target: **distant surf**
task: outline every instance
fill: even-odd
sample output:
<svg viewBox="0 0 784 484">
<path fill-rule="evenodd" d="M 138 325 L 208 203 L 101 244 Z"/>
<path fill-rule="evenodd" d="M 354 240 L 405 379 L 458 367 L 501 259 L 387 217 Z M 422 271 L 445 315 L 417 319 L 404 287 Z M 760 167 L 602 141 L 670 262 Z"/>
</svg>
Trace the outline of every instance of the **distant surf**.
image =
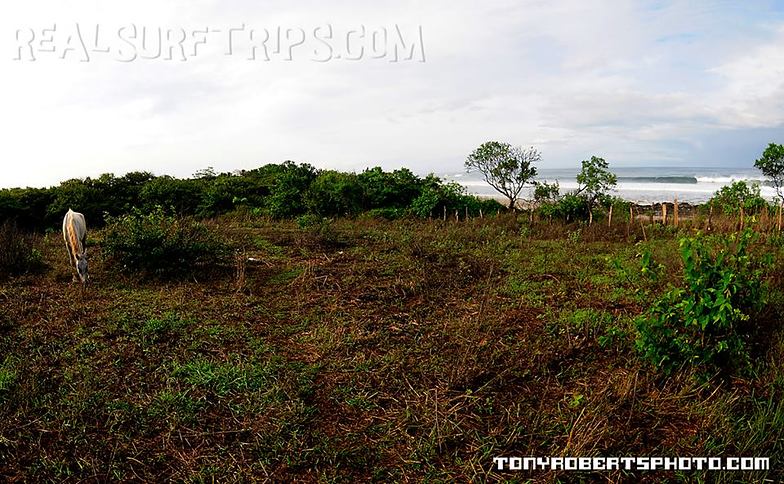
<svg viewBox="0 0 784 484">
<path fill-rule="evenodd" d="M 771 201 L 776 195 L 768 180 L 757 170 L 752 167 L 745 168 L 685 167 L 620 167 L 616 168 L 610 167 L 618 177 L 618 184 L 612 194 L 636 203 L 647 204 L 677 200 L 688 203 L 703 203 L 709 200 L 717 190 L 736 181 L 742 181 L 759 184 L 763 196 Z M 469 193 L 484 196 L 494 196 L 499 194 L 485 182 L 481 174 L 458 172 L 441 176 L 447 181 L 454 181 L 464 186 Z M 553 183 L 558 182 L 562 194 L 577 189 L 576 177 L 577 169 L 539 168 L 537 181 Z M 520 194 L 524 198 L 533 198 L 533 189 L 529 186 Z"/>
<path fill-rule="evenodd" d="M 653 183 L 672 183 L 693 184 L 697 184 L 699 181 L 697 177 L 683 176 L 672 176 L 650 177 L 639 176 L 641 177 L 618 177 L 618 182 L 621 183 L 625 182 L 646 183 L 644 182 Z"/>
</svg>

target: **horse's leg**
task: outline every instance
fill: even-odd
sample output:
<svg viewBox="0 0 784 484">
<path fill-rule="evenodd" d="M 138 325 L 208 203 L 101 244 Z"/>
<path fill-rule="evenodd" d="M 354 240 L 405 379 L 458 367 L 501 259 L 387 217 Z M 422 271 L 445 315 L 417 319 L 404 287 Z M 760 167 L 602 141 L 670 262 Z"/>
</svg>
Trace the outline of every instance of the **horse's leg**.
<svg viewBox="0 0 784 484">
<path fill-rule="evenodd" d="M 76 270 L 76 262 L 74 258 L 74 256 L 68 243 L 67 242 L 65 243 L 67 252 L 69 257 L 69 266 L 72 272 Z M 72 274 L 72 282 L 76 282 L 77 280 L 76 274 Z"/>
</svg>

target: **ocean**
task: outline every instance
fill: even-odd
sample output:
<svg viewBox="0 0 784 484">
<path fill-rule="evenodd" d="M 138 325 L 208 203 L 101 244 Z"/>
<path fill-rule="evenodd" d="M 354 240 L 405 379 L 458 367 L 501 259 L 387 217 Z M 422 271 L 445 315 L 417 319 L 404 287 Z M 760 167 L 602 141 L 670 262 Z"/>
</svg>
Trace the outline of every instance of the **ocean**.
<svg viewBox="0 0 784 484">
<path fill-rule="evenodd" d="M 760 184 L 762 196 L 769 200 L 774 200 L 775 190 L 768 184 L 768 180 L 755 168 L 657 167 L 610 167 L 618 178 L 618 184 L 612 194 L 630 201 L 642 204 L 677 201 L 695 204 L 706 202 L 722 187 L 740 180 Z M 464 186 L 469 193 L 481 196 L 495 196 L 499 194 L 483 180 L 482 175 L 476 172 L 468 173 L 443 173 L 442 178 L 446 181 L 454 181 Z M 577 184 L 575 178 L 580 168 L 558 169 L 538 168 L 537 181 L 559 182 L 561 194 L 577 189 Z M 533 199 L 533 188 L 525 187 L 521 193 L 521 199 Z"/>
</svg>

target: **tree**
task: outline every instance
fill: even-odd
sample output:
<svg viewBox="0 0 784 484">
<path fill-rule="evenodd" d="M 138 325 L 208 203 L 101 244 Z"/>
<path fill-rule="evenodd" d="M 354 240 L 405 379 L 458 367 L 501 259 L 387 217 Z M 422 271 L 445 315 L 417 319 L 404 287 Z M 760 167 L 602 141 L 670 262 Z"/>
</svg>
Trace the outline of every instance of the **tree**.
<svg viewBox="0 0 784 484">
<path fill-rule="evenodd" d="M 513 147 L 509 144 L 495 141 L 490 141 L 484 143 L 471 153 L 465 163 L 467 171 L 477 170 L 482 173 L 486 182 L 509 200 L 509 210 L 515 209 L 519 194 L 523 187 L 533 179 L 537 172 L 533 164 L 541 160 L 541 155 L 539 151 L 532 147 L 525 149 L 518 147 Z"/>
<path fill-rule="evenodd" d="M 719 207 L 726 214 L 735 214 L 739 213 L 741 209 L 750 214 L 760 211 L 767 203 L 761 195 L 759 184 L 749 184 L 744 181 L 737 181 L 729 185 L 725 186 L 718 190 L 710 200 L 710 205 Z"/>
<path fill-rule="evenodd" d="M 581 172 L 577 176 L 578 187 L 577 194 L 583 194 L 588 202 L 589 214 L 589 224 L 592 224 L 592 213 L 597 201 L 603 197 L 607 196 L 609 190 L 617 184 L 617 179 L 616 175 L 609 171 L 609 163 L 602 158 L 592 156 L 590 160 L 583 160 Z"/>
<path fill-rule="evenodd" d="M 780 201 L 782 198 L 782 189 L 784 186 L 784 145 L 770 143 L 763 153 L 761 158 L 755 161 L 755 167 L 761 170 L 763 174 L 771 179 Z"/>
<path fill-rule="evenodd" d="M 536 184 L 534 192 L 534 201 L 541 203 L 552 203 L 557 202 L 560 197 L 560 187 L 557 179 L 554 183 L 542 182 Z"/>
</svg>

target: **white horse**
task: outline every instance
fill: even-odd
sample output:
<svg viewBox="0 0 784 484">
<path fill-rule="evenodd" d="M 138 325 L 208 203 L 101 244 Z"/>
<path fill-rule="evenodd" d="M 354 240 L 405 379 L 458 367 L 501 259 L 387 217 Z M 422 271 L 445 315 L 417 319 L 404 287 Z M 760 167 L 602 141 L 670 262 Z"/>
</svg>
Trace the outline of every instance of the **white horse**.
<svg viewBox="0 0 784 484">
<path fill-rule="evenodd" d="M 72 267 L 75 267 L 78 278 L 85 285 L 88 280 L 88 265 L 86 249 L 87 228 L 85 219 L 82 213 L 74 212 L 70 208 L 64 217 L 63 226 L 63 234 L 70 261 Z M 73 281 L 77 282 L 77 277 L 74 275 Z"/>
</svg>

